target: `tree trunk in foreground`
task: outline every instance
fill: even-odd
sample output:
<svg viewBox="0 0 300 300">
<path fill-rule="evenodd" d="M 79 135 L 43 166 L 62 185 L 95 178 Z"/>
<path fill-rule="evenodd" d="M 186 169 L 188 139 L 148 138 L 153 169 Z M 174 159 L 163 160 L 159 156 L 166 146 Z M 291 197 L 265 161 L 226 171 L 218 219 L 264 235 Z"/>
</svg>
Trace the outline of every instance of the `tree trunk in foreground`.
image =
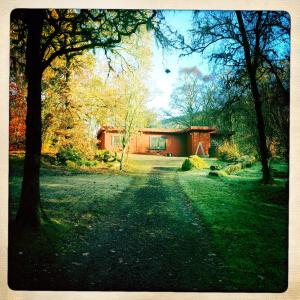
<svg viewBox="0 0 300 300">
<path fill-rule="evenodd" d="M 28 29 L 26 56 L 26 74 L 28 83 L 26 126 L 26 141 L 25 145 L 26 147 L 23 178 L 20 204 L 17 215 L 16 220 L 18 224 L 35 227 L 40 226 L 40 182 L 39 178 L 40 172 L 41 144 L 41 130 L 42 126 L 41 115 L 41 92 L 42 70 L 42 57 L 40 47 L 41 36 L 42 32 L 44 12 L 43 10 L 34 9 L 26 11 L 26 18 Z"/>
<path fill-rule="evenodd" d="M 248 75 L 250 76 L 252 95 L 254 100 L 257 122 L 257 126 L 259 139 L 259 143 L 261 160 L 263 175 L 263 182 L 266 183 L 270 183 L 272 180 L 270 170 L 268 163 L 268 158 L 269 156 L 266 142 L 265 127 L 262 110 L 262 105 L 257 85 L 255 78 L 253 78 L 253 75 Z"/>
<path fill-rule="evenodd" d="M 242 15 L 240 11 L 236 11 L 236 13 L 239 25 L 239 29 L 242 37 L 243 48 L 245 57 L 247 70 L 250 81 L 252 95 L 254 102 L 256 114 L 258 135 L 259 141 L 259 145 L 261 160 L 263 175 L 263 183 L 270 183 L 272 180 L 270 171 L 268 163 L 268 151 L 267 147 L 265 129 L 265 125 L 262 110 L 261 96 L 260 96 L 257 84 L 256 76 L 256 72 L 257 66 L 255 60 L 255 56 L 259 53 L 255 53 L 253 63 L 251 60 L 251 56 L 250 47 L 243 21 Z M 259 46 L 259 37 L 256 37 L 256 46 Z M 258 49 L 255 50 L 258 51 Z"/>
</svg>

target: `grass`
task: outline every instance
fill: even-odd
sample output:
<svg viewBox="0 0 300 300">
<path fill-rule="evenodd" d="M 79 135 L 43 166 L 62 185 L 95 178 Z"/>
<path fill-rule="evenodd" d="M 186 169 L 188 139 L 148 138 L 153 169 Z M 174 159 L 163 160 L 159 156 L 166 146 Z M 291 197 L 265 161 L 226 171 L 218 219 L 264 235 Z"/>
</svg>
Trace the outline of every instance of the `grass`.
<svg viewBox="0 0 300 300">
<path fill-rule="evenodd" d="M 111 171 L 92 172 L 75 169 L 69 169 L 42 164 L 41 173 L 41 198 L 44 211 L 52 222 L 44 221 L 43 226 L 37 231 L 32 231 L 11 226 L 9 260 L 12 272 L 9 273 L 9 281 L 12 288 L 25 289 L 29 284 L 23 279 L 31 275 L 32 279 L 29 287 L 36 289 L 63 288 L 64 277 L 73 269 L 74 265 L 64 262 L 66 257 L 71 258 L 74 253 L 86 253 L 86 236 L 96 224 L 106 216 L 114 205 L 114 201 L 128 188 L 132 181 L 132 177 Z M 10 160 L 10 187 L 9 191 L 10 203 L 10 220 L 14 219 L 17 210 L 21 187 L 23 159 L 23 155 L 14 155 Z M 46 284 L 47 288 L 42 285 Z"/>
<path fill-rule="evenodd" d="M 9 255 L 9 281 L 11 288 L 40 290 L 137 290 L 202 291 L 261 291 L 276 292 L 285 290 L 287 282 L 287 253 L 288 197 L 285 187 L 286 178 L 276 179 L 273 185 L 260 185 L 260 168 L 259 164 L 224 178 L 212 178 L 207 176 L 209 169 L 195 170 L 184 172 L 180 170 L 183 158 L 148 156 L 130 156 L 129 167 L 125 172 L 102 169 L 84 170 L 55 167 L 43 162 L 41 170 L 41 196 L 44 209 L 51 221 L 45 221 L 38 231 L 30 231 L 10 226 Z M 21 186 L 23 155 L 13 155 L 10 160 L 10 219 L 15 218 Z M 286 163 L 274 162 L 272 167 L 287 172 Z M 209 165 L 220 164 L 214 159 L 205 159 Z"/>
<path fill-rule="evenodd" d="M 288 202 L 288 196 L 285 186 L 285 180 L 275 179 L 274 185 L 263 185 L 259 182 L 261 177 L 260 166 L 257 162 L 252 168 L 244 169 L 233 176 L 218 178 L 207 177 L 205 172 L 197 172 L 180 174 L 179 181 L 191 201 L 193 207 L 203 218 L 213 237 L 214 242 L 222 256 L 233 285 L 241 287 L 246 291 L 284 291 L 287 287 Z M 284 169 L 283 163 L 277 167 Z"/>
</svg>

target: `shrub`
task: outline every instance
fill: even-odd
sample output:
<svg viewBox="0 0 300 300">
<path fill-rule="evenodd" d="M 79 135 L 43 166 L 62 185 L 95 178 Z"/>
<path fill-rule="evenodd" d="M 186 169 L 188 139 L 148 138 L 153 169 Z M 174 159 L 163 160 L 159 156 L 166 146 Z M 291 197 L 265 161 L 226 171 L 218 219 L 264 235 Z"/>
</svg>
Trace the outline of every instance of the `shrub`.
<svg viewBox="0 0 300 300">
<path fill-rule="evenodd" d="M 240 163 L 236 164 L 229 165 L 225 167 L 224 167 L 222 171 L 226 172 L 229 175 L 236 172 L 241 170 L 242 168 L 242 164 Z"/>
<path fill-rule="evenodd" d="M 94 167 L 92 166 L 97 166 L 98 165 L 98 161 L 90 161 L 91 166 Z"/>
<path fill-rule="evenodd" d="M 95 159 L 99 161 L 102 161 L 104 156 L 104 153 L 108 150 L 96 150 L 94 158 Z"/>
<path fill-rule="evenodd" d="M 57 160 L 56 156 L 51 155 L 47 154 L 43 154 L 42 157 L 42 161 L 46 163 L 48 163 L 52 165 L 56 165 L 58 163 Z"/>
<path fill-rule="evenodd" d="M 210 168 L 212 170 L 220 170 L 223 168 L 219 165 L 211 165 Z"/>
<path fill-rule="evenodd" d="M 82 166 L 90 167 L 91 166 L 90 161 L 86 160 L 81 160 L 80 163 L 81 167 Z"/>
<path fill-rule="evenodd" d="M 228 175 L 225 171 L 219 170 L 216 170 L 209 172 L 209 176 L 220 177 L 226 177 Z"/>
<path fill-rule="evenodd" d="M 190 170 L 194 168 L 199 169 L 208 168 L 208 166 L 206 162 L 201 158 L 195 155 L 194 155 L 184 160 L 184 161 L 182 165 L 182 169 L 183 171 L 187 171 Z"/>
<path fill-rule="evenodd" d="M 246 168 L 250 167 L 256 162 L 256 158 L 253 156 L 243 155 L 245 156 L 240 157 L 239 161 L 242 165 L 242 168 Z"/>
<path fill-rule="evenodd" d="M 96 161 L 90 160 L 92 161 L 86 160 L 81 160 L 80 162 L 80 166 L 81 165 L 88 167 L 91 167 L 96 166 L 98 162 Z"/>
<path fill-rule="evenodd" d="M 120 168 L 120 162 L 116 161 L 110 163 L 109 162 L 108 167 L 115 170 L 117 169 L 118 171 Z"/>
<path fill-rule="evenodd" d="M 79 152 L 71 145 L 67 145 L 67 146 L 62 147 L 56 155 L 58 163 L 61 164 L 66 164 L 67 161 L 71 161 L 76 163 L 80 161 L 81 160 L 81 156 Z"/>
<path fill-rule="evenodd" d="M 230 162 L 235 161 L 237 161 L 240 156 L 240 154 L 236 145 L 236 144 L 225 141 L 222 145 L 218 147 L 217 154 L 218 159 L 224 161 Z"/>
<path fill-rule="evenodd" d="M 192 169 L 193 167 L 191 161 L 189 159 L 185 159 L 183 163 L 181 168 L 183 171 L 187 171 Z"/>
<path fill-rule="evenodd" d="M 112 162 L 116 160 L 117 158 L 117 154 L 111 151 L 105 149 L 103 150 L 97 150 L 95 155 L 95 159 L 99 161 L 110 162 Z"/>
<path fill-rule="evenodd" d="M 68 168 L 76 168 L 78 166 L 77 163 L 73 162 L 74 161 L 67 160 L 65 163 Z"/>
</svg>

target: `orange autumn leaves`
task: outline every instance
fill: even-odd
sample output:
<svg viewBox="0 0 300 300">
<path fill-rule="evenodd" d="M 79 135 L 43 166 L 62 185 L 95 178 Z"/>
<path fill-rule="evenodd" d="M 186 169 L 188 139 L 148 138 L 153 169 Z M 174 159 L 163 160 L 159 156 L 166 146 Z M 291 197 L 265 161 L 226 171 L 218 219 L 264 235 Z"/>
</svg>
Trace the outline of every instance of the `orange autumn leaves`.
<svg viewBox="0 0 300 300">
<path fill-rule="evenodd" d="M 25 126 L 26 116 L 26 103 L 24 89 L 19 88 L 15 82 L 11 82 L 9 86 L 9 150 L 23 150 L 25 145 L 25 132 L 26 124 Z"/>
</svg>

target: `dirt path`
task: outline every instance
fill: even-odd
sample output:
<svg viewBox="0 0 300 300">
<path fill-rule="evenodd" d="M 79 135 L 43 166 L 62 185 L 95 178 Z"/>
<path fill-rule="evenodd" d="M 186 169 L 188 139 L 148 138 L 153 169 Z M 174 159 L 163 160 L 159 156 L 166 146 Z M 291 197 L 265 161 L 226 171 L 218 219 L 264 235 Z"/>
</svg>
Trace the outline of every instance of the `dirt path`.
<svg viewBox="0 0 300 300">
<path fill-rule="evenodd" d="M 133 183 L 114 203 L 108 215 L 95 226 L 87 238 L 84 252 L 72 255 L 68 258 L 71 270 L 70 276 L 64 281 L 69 283 L 68 289 L 77 290 L 128 290 L 209 291 L 224 290 L 225 276 L 223 268 L 211 244 L 209 236 L 200 219 L 193 211 L 189 204 L 177 181 L 177 174 L 174 167 L 167 167 L 154 163 L 150 173 L 135 175 Z"/>
</svg>

